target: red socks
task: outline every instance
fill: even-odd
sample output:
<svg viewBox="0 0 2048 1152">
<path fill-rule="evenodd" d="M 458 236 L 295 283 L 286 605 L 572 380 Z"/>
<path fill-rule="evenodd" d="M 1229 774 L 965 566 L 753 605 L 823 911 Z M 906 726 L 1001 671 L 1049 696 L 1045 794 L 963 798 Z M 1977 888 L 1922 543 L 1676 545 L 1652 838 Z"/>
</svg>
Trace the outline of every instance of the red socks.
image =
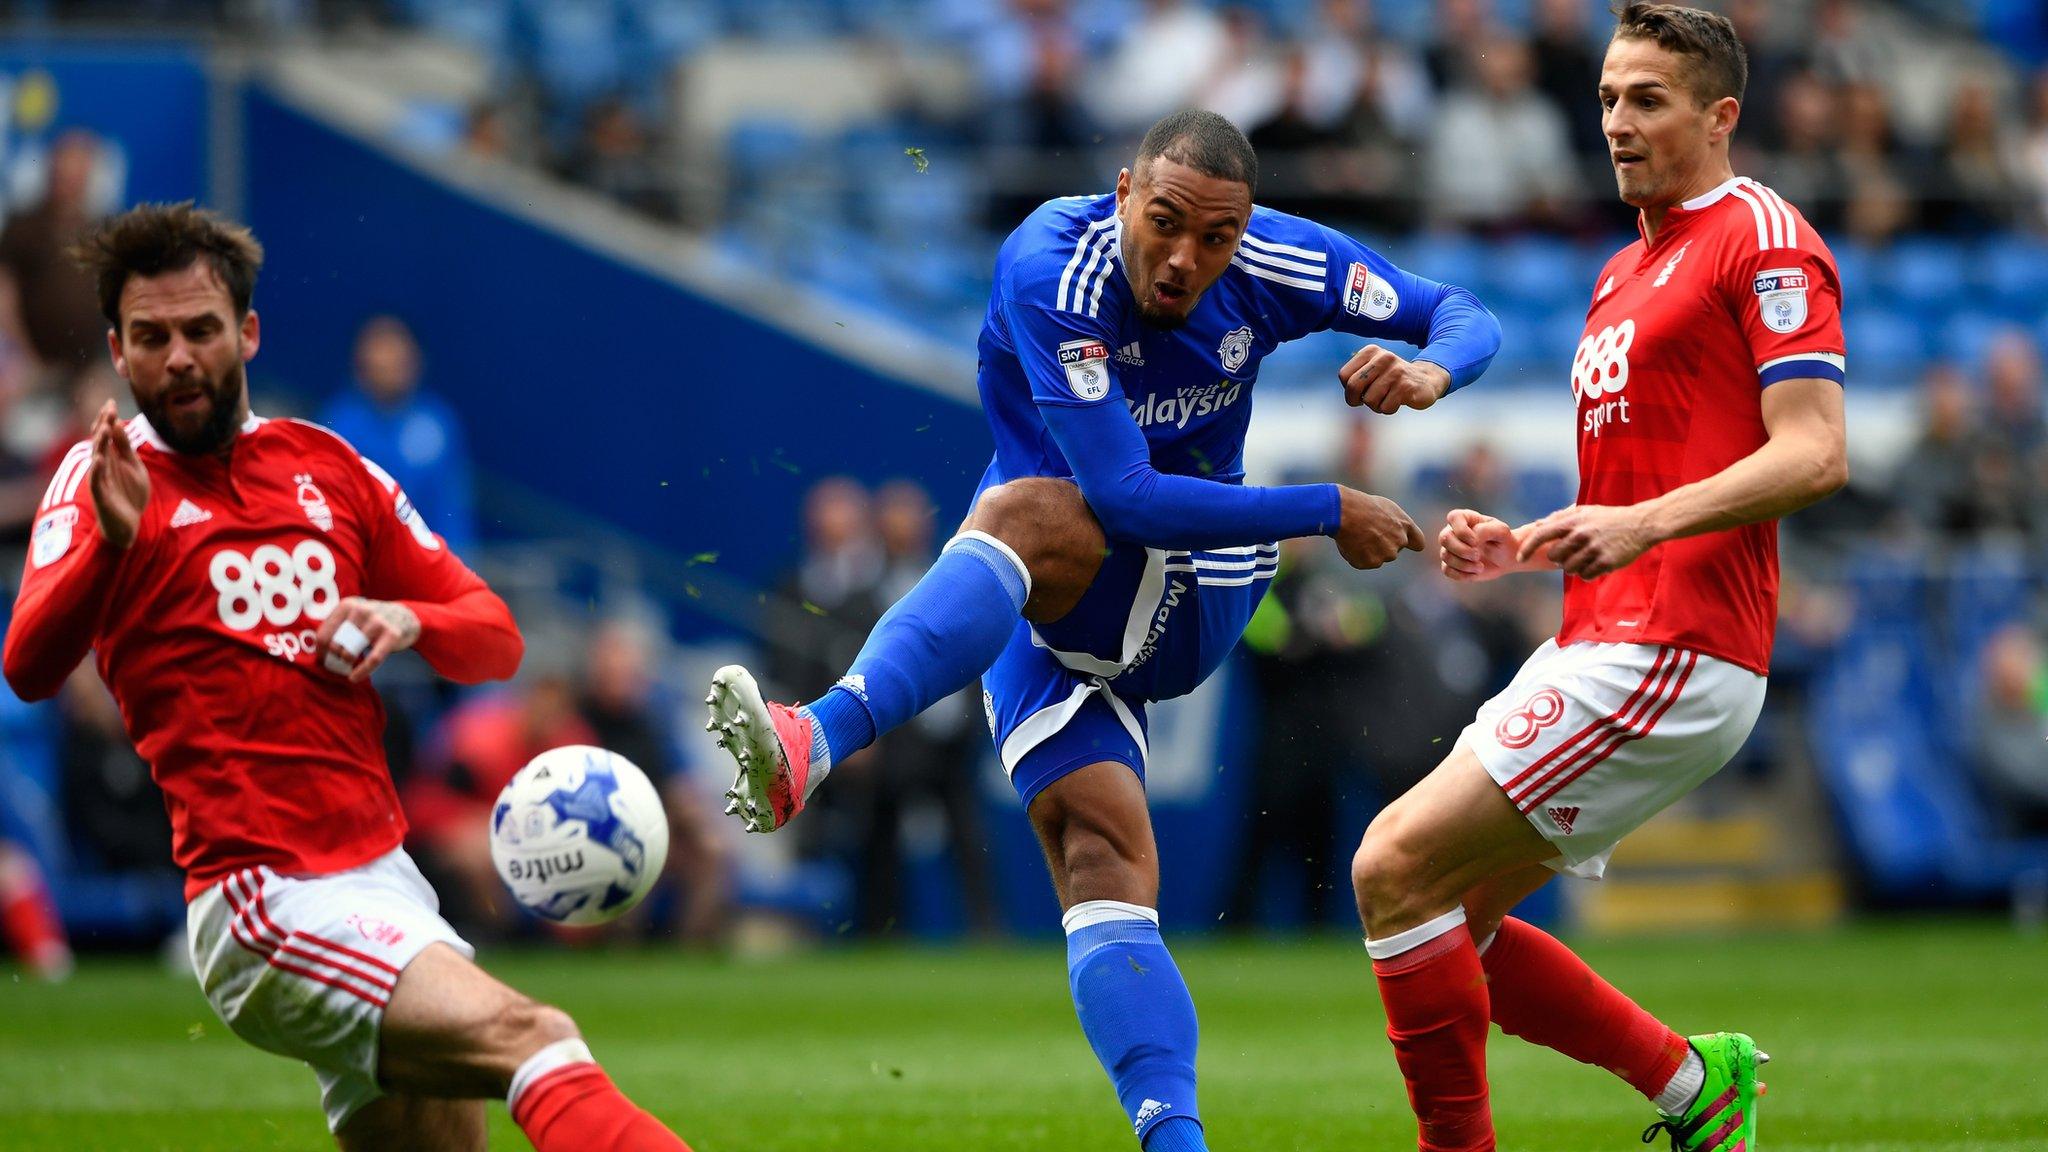
<svg viewBox="0 0 2048 1152">
<path fill-rule="evenodd" d="M 0 845 L 0 935 L 36 974 L 46 979 L 62 979 L 71 971 L 72 957 L 57 909 L 39 868 L 31 857 L 10 845 Z"/>
<path fill-rule="evenodd" d="M 1491 1152 L 1495 1147 L 1485 1070 L 1485 1047 L 1489 1017 L 1489 993 L 1479 955 L 1465 926 L 1461 907 L 1412 930 L 1366 943 L 1388 1018 L 1388 1031 L 1418 1120 L 1420 1152 Z"/>
<path fill-rule="evenodd" d="M 688 1146 L 651 1115 L 637 1107 L 614 1086 L 600 1066 L 590 1061 L 581 1041 L 567 1041 L 551 1046 L 530 1059 L 515 1078 L 510 1099 L 513 1118 L 538 1152 L 690 1152 Z"/>
<path fill-rule="evenodd" d="M 1561 942 L 1526 922 L 1507 917 L 1485 951 L 1482 962 L 1489 985 L 1492 1020 L 1507 1034 L 1553 1049 L 1582 1062 L 1607 1069 L 1653 1101 L 1675 1075 L 1688 1049 L 1684 1038 L 1645 1011 L 1591 969 Z"/>
</svg>

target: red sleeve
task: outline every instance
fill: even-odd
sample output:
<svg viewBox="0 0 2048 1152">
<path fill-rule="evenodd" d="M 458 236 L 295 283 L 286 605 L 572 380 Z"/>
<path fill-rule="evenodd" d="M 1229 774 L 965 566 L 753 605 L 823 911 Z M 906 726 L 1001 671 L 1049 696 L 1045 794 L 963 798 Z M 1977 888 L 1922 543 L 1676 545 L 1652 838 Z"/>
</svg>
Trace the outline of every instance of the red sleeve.
<svg viewBox="0 0 2048 1152">
<path fill-rule="evenodd" d="M 1746 336 L 1761 387 L 1792 378 L 1822 378 L 1841 383 L 1845 380 L 1845 346 L 1841 318 L 1842 287 L 1833 259 L 1804 221 L 1789 213 L 1783 219 L 1795 234 L 1770 236 L 1763 241 L 1733 244 L 1722 282 L 1723 295 Z M 1767 224 L 1781 219 L 1766 211 Z"/>
<path fill-rule="evenodd" d="M 362 487 L 369 502 L 370 552 L 366 564 L 365 596 L 404 603 L 417 617 L 422 628 L 415 649 L 445 678 L 467 684 L 509 678 L 516 672 L 523 654 L 523 639 L 508 607 L 431 530 L 392 477 L 368 459 L 361 458 L 368 475 Z"/>
<path fill-rule="evenodd" d="M 3 675 L 20 698 L 31 701 L 52 697 L 90 652 L 126 552 L 107 543 L 98 530 L 86 474 L 90 465 L 90 444 L 81 442 L 64 457 L 37 513 L 22 584 L 5 640 Z"/>
</svg>

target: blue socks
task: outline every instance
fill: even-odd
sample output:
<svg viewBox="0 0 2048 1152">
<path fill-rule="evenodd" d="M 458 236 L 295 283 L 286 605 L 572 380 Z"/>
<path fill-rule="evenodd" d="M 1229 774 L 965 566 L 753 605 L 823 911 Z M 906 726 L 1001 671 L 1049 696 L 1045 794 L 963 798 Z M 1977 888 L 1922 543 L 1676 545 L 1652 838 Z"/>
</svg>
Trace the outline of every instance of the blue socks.
<svg viewBox="0 0 2048 1152">
<path fill-rule="evenodd" d="M 1114 901 L 1088 901 L 1066 912 L 1070 985 L 1080 1024 L 1113 1084 L 1145 1152 L 1207 1152 L 1196 1104 L 1194 1067 L 1198 1035 L 1194 1005 L 1183 980 L 1161 939 L 1154 910 Z"/>
<path fill-rule="evenodd" d="M 836 759 L 850 755 L 976 679 L 996 661 L 1017 626 L 1030 591 L 1029 575 L 1014 552 L 984 532 L 966 532 L 952 540 L 924 576 L 875 626 L 846 676 L 828 692 L 802 709 L 812 724 L 814 780 Z"/>
</svg>

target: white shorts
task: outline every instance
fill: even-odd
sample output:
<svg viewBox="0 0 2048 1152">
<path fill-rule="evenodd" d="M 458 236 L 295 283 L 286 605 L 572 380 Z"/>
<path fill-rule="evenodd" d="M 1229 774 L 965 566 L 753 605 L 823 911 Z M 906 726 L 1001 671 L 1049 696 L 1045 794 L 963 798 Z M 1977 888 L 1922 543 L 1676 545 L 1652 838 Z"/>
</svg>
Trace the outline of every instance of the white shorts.
<svg viewBox="0 0 2048 1152">
<path fill-rule="evenodd" d="M 1562 648 L 1550 639 L 1527 660 L 1506 689 L 1482 705 L 1457 744 L 1472 751 L 1514 804 L 1560 852 L 1551 867 L 1571 875 L 1595 879 L 1603 875 L 1612 849 L 1625 836 L 1719 770 L 1742 747 L 1757 719 L 1765 694 L 1767 679 L 1740 666 L 1689 650 L 1653 645 L 1578 642 Z"/>
<path fill-rule="evenodd" d="M 475 952 L 438 913 L 438 898 L 404 850 L 396 849 L 363 865 L 340 872 L 304 877 L 281 875 L 266 867 L 241 870 L 201 892 L 188 904 L 188 944 L 203 991 L 222 1021 L 238 1036 L 261 1049 L 306 1061 L 317 1074 L 330 1130 L 337 1130 L 354 1112 L 382 1095 L 376 1076 L 379 1036 L 384 1010 L 401 970 L 429 945 L 444 941 L 468 958 Z"/>
</svg>

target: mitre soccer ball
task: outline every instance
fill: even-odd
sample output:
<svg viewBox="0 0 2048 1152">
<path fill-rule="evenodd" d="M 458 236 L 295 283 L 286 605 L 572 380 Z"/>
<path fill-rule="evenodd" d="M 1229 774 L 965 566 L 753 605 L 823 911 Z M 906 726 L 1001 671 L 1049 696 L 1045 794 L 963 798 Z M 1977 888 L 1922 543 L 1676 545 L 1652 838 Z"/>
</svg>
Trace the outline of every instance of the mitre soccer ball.
<svg viewBox="0 0 2048 1152">
<path fill-rule="evenodd" d="M 626 759 L 599 747 L 572 745 L 548 750 L 525 765 L 502 790 L 491 815 L 491 855 L 500 875 L 519 903 L 545 919 L 567 925 L 593 925 L 616 919 L 644 898 L 661 872 L 668 850 L 668 824 L 658 792 L 640 769 Z"/>
</svg>

